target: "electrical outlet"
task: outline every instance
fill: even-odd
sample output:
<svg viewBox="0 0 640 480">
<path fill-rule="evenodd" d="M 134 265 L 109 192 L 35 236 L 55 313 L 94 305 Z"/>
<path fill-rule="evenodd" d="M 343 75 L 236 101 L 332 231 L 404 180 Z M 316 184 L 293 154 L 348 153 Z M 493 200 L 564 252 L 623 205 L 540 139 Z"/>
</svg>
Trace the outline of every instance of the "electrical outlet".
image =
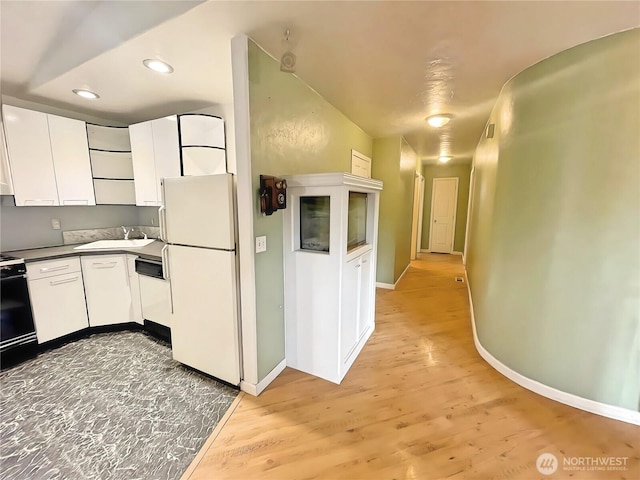
<svg viewBox="0 0 640 480">
<path fill-rule="evenodd" d="M 256 242 L 255 249 L 256 253 L 266 252 L 267 248 L 267 237 L 265 236 L 258 236 L 260 237 L 256 237 Z"/>
<path fill-rule="evenodd" d="M 52 219 L 51 222 L 52 229 L 56 230 L 60 230 L 61 228 L 61 224 L 59 219 Z"/>
</svg>

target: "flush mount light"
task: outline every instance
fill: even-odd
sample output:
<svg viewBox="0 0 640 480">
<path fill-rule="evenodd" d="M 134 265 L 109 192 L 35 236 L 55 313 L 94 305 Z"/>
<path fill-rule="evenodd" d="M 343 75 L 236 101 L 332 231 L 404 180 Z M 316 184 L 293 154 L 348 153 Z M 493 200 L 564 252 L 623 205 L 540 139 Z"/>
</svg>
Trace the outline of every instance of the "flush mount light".
<svg viewBox="0 0 640 480">
<path fill-rule="evenodd" d="M 439 128 L 447 124 L 451 120 L 452 116 L 451 114 L 438 114 L 436 115 L 432 115 L 426 118 L 426 120 L 431 126 L 435 128 Z"/>
<path fill-rule="evenodd" d="M 146 67 L 158 73 L 167 74 L 173 73 L 174 70 L 172 66 L 167 63 L 157 59 L 146 59 L 142 61 Z"/>
<path fill-rule="evenodd" d="M 446 163 L 450 161 L 453 157 L 451 156 L 440 156 L 439 158 L 439 162 L 442 163 Z"/>
<path fill-rule="evenodd" d="M 97 99 L 101 97 L 97 94 L 88 90 L 80 89 L 73 89 L 72 92 L 77 95 L 83 98 L 88 99 Z"/>
</svg>

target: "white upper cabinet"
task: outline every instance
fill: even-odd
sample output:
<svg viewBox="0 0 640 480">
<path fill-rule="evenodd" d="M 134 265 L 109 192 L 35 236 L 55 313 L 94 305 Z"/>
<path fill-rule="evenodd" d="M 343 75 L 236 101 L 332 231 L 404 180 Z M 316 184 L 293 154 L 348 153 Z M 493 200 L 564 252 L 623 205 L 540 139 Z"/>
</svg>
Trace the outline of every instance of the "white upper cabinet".
<svg viewBox="0 0 640 480">
<path fill-rule="evenodd" d="M 92 181 L 85 122 L 11 106 L 3 105 L 3 111 L 9 160 L 11 167 L 16 206 L 95 205 Z"/>
<path fill-rule="evenodd" d="M 4 124 L 0 116 L 0 195 L 12 195 L 14 194 L 11 174 L 9 166 L 7 149 L 6 148 L 6 144 L 4 128 Z"/>
<path fill-rule="evenodd" d="M 201 114 L 184 114 L 180 116 L 180 125 L 181 143 L 183 147 L 200 146 L 212 147 L 225 149 L 225 141 L 224 120 L 219 117 Z"/>
<path fill-rule="evenodd" d="M 182 165 L 182 173 L 186 176 L 206 175 L 227 173 L 224 119 L 216 116 L 201 114 L 184 114 L 179 116 L 179 122 Z"/>
<path fill-rule="evenodd" d="M 54 206 L 59 204 L 53 161 L 50 142 L 47 114 L 7 105 L 3 105 L 3 111 L 6 134 L 7 146 L 13 179 L 15 202 L 17 206 L 42 205 Z"/>
<path fill-rule="evenodd" d="M 129 126 L 133 164 L 136 199 L 136 206 L 161 206 L 161 178 L 180 176 L 180 157 L 177 120 L 176 116 L 170 116 Z"/>
<path fill-rule="evenodd" d="M 59 200 L 59 205 L 96 205 L 94 192 L 85 122 L 53 115 L 47 115 L 49 128 L 49 133 Z"/>
</svg>

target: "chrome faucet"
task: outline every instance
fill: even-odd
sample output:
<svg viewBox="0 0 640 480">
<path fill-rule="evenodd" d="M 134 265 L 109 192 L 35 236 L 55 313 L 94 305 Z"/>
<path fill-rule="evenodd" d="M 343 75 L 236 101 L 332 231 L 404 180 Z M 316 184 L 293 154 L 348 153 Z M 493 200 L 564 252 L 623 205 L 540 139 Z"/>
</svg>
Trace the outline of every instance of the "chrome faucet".
<svg viewBox="0 0 640 480">
<path fill-rule="evenodd" d="M 133 229 L 134 228 L 132 228 L 128 230 L 123 226 L 120 227 L 123 229 L 124 235 L 124 240 L 128 240 L 129 235 Z"/>
</svg>

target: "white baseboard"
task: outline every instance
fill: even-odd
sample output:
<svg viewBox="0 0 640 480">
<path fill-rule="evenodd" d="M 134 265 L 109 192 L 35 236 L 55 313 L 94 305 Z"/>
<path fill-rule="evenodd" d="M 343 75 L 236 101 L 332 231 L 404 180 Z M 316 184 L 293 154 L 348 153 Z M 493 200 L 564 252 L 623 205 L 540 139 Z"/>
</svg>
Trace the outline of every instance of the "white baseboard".
<svg viewBox="0 0 640 480">
<path fill-rule="evenodd" d="M 458 255 L 462 256 L 463 254 L 463 252 L 456 251 L 452 251 L 450 254 L 454 255 Z M 431 250 L 427 249 L 422 249 L 421 248 L 420 253 L 431 253 Z"/>
<path fill-rule="evenodd" d="M 466 271 L 465 269 L 465 277 L 469 298 L 472 328 L 474 343 L 478 352 L 482 358 L 500 373 L 519 385 L 542 396 L 573 407 L 592 413 L 613 419 L 640 426 L 640 412 L 635 411 L 624 408 L 603 403 L 588 399 L 550 387 L 535 380 L 529 378 L 513 370 L 501 362 L 485 349 L 480 342 L 477 335 L 472 297 Z"/>
<path fill-rule="evenodd" d="M 241 380 L 240 388 L 243 391 L 254 396 L 257 396 L 264 391 L 269 384 L 285 369 L 286 365 L 286 359 L 283 359 L 277 366 L 268 373 L 266 377 L 257 384 L 252 384 Z"/>
<path fill-rule="evenodd" d="M 400 281 L 407 271 L 410 265 L 410 263 L 409 263 L 394 284 L 385 283 L 381 282 L 376 282 L 376 287 L 379 288 L 394 290 Z"/>
</svg>

